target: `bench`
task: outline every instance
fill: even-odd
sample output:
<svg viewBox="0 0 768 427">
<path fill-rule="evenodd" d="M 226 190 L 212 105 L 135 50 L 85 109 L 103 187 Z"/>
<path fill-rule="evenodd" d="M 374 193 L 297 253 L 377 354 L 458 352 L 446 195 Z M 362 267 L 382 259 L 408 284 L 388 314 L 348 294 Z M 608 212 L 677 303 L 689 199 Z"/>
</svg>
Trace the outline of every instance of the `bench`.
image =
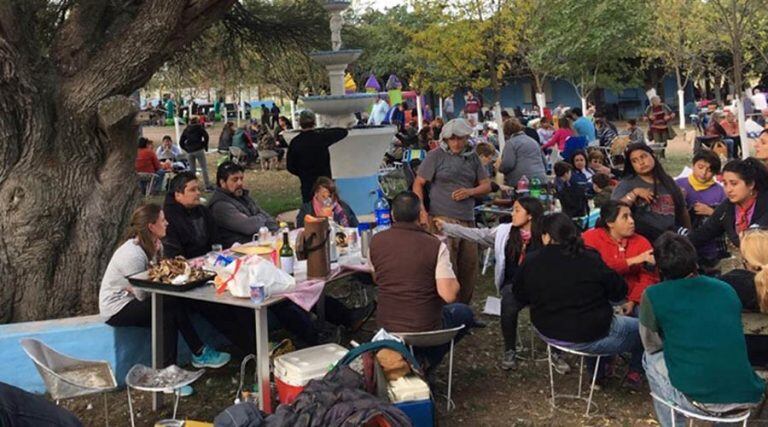
<svg viewBox="0 0 768 427">
<path fill-rule="evenodd" d="M 130 368 L 137 363 L 151 365 L 151 332 L 149 328 L 131 327 L 113 327 L 108 325 L 97 315 L 70 318 L 0 325 L 0 382 L 4 382 L 34 393 L 43 393 L 47 390 L 33 363 L 24 352 L 18 342 L 23 338 L 36 338 L 57 351 L 75 358 L 90 360 L 106 360 L 112 367 L 119 385 L 124 385 L 125 376 Z M 210 324 L 201 317 L 193 314 L 192 318 L 195 329 L 206 344 L 220 348 L 228 343 Z M 184 341 L 179 336 L 178 353 L 178 364 L 184 364 L 190 362 L 190 352 Z"/>
</svg>

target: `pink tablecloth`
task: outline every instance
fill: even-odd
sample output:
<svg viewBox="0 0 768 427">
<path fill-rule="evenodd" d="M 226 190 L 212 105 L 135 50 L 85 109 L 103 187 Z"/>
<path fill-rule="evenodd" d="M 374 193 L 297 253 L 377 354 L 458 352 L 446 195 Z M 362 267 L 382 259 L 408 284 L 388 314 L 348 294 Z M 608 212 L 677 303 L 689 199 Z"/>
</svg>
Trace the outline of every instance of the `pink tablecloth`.
<svg viewBox="0 0 768 427">
<path fill-rule="evenodd" d="M 284 294 L 284 296 L 308 312 L 318 301 L 326 283 L 358 272 L 370 273 L 373 271 L 369 264 L 355 264 L 353 265 L 342 265 L 333 270 L 330 276 L 325 279 L 308 279 L 301 281 L 297 281 L 295 290 L 290 293 Z"/>
</svg>

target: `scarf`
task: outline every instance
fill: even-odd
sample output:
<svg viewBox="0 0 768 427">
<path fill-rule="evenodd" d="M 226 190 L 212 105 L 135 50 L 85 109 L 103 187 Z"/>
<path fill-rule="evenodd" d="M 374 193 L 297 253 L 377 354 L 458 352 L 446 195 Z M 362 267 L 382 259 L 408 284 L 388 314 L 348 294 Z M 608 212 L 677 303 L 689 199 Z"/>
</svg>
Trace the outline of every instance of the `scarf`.
<svg viewBox="0 0 768 427">
<path fill-rule="evenodd" d="M 525 255 L 527 247 L 531 240 L 532 234 L 530 230 L 526 230 L 520 229 L 520 235 L 522 240 L 522 244 L 521 251 L 518 261 L 518 265 L 522 265 L 522 264 L 525 259 Z"/>
<path fill-rule="evenodd" d="M 735 224 L 736 232 L 740 234 L 741 233 L 748 229 L 750 224 L 752 215 L 753 215 L 756 202 L 756 197 L 752 197 L 744 203 L 743 207 L 735 204 L 736 217 Z"/>
<path fill-rule="evenodd" d="M 715 184 L 714 177 L 708 181 L 704 182 L 699 181 L 692 172 L 688 177 L 688 181 L 692 188 L 697 192 L 706 190 Z"/>
</svg>

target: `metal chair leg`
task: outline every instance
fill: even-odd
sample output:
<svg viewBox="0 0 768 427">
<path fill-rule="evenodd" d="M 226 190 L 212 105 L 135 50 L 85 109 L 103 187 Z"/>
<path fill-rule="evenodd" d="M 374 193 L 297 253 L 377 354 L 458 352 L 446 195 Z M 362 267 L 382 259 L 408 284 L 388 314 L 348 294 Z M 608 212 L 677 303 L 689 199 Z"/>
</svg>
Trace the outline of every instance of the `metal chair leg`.
<svg viewBox="0 0 768 427">
<path fill-rule="evenodd" d="M 552 361 L 551 346 L 547 345 L 548 361 L 549 375 L 550 379 L 551 397 L 551 403 L 552 409 L 556 407 L 555 395 L 553 370 Z"/>
<path fill-rule="evenodd" d="M 126 386 L 126 390 L 128 395 L 129 411 L 131 419 L 131 427 L 135 427 L 134 412 L 133 413 L 132 401 L 130 391 L 130 386 Z"/>
<path fill-rule="evenodd" d="M 180 397 L 181 389 L 177 389 L 175 395 L 176 395 L 175 400 L 173 413 L 173 417 L 171 417 L 175 420 L 176 418 L 179 401 Z"/>
<path fill-rule="evenodd" d="M 107 397 L 106 392 L 102 393 L 102 394 L 104 402 L 104 406 L 105 424 L 108 427 L 109 427 L 108 407 L 107 402 Z"/>
<path fill-rule="evenodd" d="M 452 339 L 450 344 L 449 365 L 448 391 L 447 394 L 447 411 L 451 411 L 453 404 L 451 397 L 452 389 L 452 378 L 453 358 L 454 344 L 454 340 Z"/>
<path fill-rule="evenodd" d="M 590 408 L 591 410 L 592 400 L 593 394 L 597 376 L 599 369 L 601 358 L 601 356 L 597 356 L 597 358 L 594 370 L 592 382 L 590 388 L 589 396 L 587 406 L 587 410 L 585 415 L 589 416 Z M 582 359 L 583 361 L 583 356 Z"/>
<path fill-rule="evenodd" d="M 584 362 L 584 356 L 581 356 L 580 361 L 579 379 L 577 397 L 581 399 L 582 386 L 583 382 Z"/>
</svg>

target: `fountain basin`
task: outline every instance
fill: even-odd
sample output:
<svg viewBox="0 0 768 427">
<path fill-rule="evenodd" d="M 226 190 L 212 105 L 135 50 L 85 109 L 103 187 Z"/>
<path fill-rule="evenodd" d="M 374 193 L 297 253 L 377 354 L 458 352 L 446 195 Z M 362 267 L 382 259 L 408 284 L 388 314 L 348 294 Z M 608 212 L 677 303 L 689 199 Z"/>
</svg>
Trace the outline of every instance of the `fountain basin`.
<svg viewBox="0 0 768 427">
<path fill-rule="evenodd" d="M 331 13 L 344 11 L 346 9 L 350 6 L 351 2 L 347 1 L 329 1 L 325 3 L 324 2 L 323 6 L 325 10 Z"/>
<path fill-rule="evenodd" d="M 360 93 L 361 94 L 320 96 L 301 97 L 301 99 L 305 107 L 320 115 L 335 116 L 351 114 L 358 112 L 367 111 L 371 104 L 375 101 L 377 94 Z"/>
<path fill-rule="evenodd" d="M 362 54 L 363 50 L 359 49 L 343 49 L 336 51 L 318 51 L 310 53 L 309 55 L 312 60 L 321 65 L 326 66 L 343 65 L 345 66 L 353 62 Z"/>
<path fill-rule="evenodd" d="M 349 129 L 349 133 L 347 137 L 330 147 L 331 169 L 341 198 L 350 205 L 356 215 L 367 215 L 373 213 L 376 196 L 375 192 L 378 187 L 378 172 L 384 155 L 390 147 L 396 130 L 396 126 L 381 126 Z M 301 131 L 293 130 L 282 133 L 288 144 Z"/>
</svg>

